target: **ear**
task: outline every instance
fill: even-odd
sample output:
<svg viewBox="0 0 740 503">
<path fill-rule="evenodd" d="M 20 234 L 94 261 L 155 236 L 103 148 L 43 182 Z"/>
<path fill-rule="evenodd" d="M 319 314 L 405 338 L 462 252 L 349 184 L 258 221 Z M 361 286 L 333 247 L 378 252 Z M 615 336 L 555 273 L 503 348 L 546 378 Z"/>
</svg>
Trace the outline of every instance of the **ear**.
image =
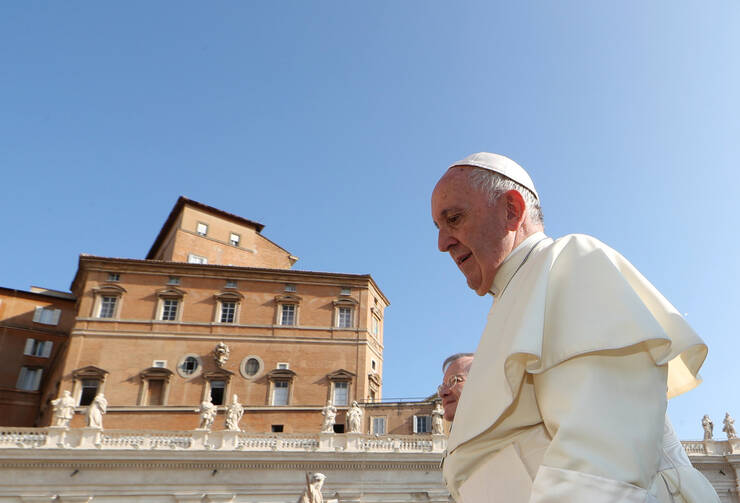
<svg viewBox="0 0 740 503">
<path fill-rule="evenodd" d="M 512 189 L 503 194 L 506 212 L 507 230 L 513 231 L 517 231 L 521 226 L 524 221 L 526 209 L 526 204 L 521 194 L 516 190 Z"/>
</svg>

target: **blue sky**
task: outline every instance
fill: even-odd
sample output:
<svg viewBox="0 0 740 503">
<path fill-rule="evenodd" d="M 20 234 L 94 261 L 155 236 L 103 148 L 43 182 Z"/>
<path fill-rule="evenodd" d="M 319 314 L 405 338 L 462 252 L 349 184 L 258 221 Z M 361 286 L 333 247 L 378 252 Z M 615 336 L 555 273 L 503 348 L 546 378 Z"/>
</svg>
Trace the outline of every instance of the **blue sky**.
<svg viewBox="0 0 740 503">
<path fill-rule="evenodd" d="M 620 251 L 673 302 L 711 347 L 700 388 L 671 402 L 669 410 L 681 438 L 701 438 L 700 418 L 708 412 L 718 426 L 726 410 L 740 417 L 735 313 L 740 305 L 737 224 L 740 145 L 740 5 L 736 2 L 443 2 L 439 1 L 309 2 L 28 2 L 0 4 L 0 163 L 5 224 L 0 247 L 0 285 L 25 290 L 32 284 L 68 290 L 80 253 L 142 259 L 179 194 L 266 224 L 263 234 L 299 256 L 298 269 L 372 274 L 392 303 L 386 315 L 384 393 L 387 398 L 431 395 L 440 378 L 440 363 L 449 353 L 475 349 L 491 300 L 474 295 L 448 256 L 439 253 L 428 206 L 431 189 L 450 162 L 482 149 L 509 155 L 529 170 L 541 195 L 548 234 L 591 233 Z"/>
</svg>

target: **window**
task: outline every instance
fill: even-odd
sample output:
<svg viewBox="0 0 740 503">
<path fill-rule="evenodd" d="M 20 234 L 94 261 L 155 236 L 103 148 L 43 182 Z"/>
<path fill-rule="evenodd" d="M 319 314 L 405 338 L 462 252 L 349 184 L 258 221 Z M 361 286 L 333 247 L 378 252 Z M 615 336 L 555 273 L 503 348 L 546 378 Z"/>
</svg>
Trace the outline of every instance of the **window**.
<svg viewBox="0 0 740 503">
<path fill-rule="evenodd" d="M 348 395 L 349 383 L 345 381 L 346 382 L 333 382 L 333 396 L 332 401 L 333 405 L 338 406 L 344 406 L 348 405 Z"/>
<path fill-rule="evenodd" d="M 262 363 L 261 360 L 254 356 L 247 356 L 243 361 L 241 367 L 241 372 L 244 377 L 248 378 L 252 378 L 256 376 L 259 372 L 262 367 Z"/>
<path fill-rule="evenodd" d="M 372 417 L 371 429 L 371 433 L 377 435 L 386 435 L 386 417 Z"/>
<path fill-rule="evenodd" d="M 35 391 L 39 390 L 43 369 L 39 368 L 21 367 L 21 368 L 18 378 L 16 387 L 21 390 L 28 391 Z"/>
<path fill-rule="evenodd" d="M 170 285 L 180 285 L 181 282 L 180 277 L 174 276 L 169 276 L 167 284 Z"/>
<path fill-rule="evenodd" d="M 338 321 L 337 326 L 341 328 L 352 328 L 352 307 L 338 307 Z"/>
<path fill-rule="evenodd" d="M 330 384 L 329 392 L 330 394 L 329 398 L 334 406 L 347 406 L 350 402 L 350 395 L 351 383 L 357 375 L 345 369 L 341 368 L 330 373 L 326 376 Z"/>
<path fill-rule="evenodd" d="M 110 282 L 119 282 L 120 280 L 120 274 L 118 273 L 114 273 L 110 272 L 112 273 L 108 273 L 108 278 L 106 279 Z"/>
<path fill-rule="evenodd" d="M 34 314 L 33 321 L 37 323 L 49 325 L 57 325 L 59 321 L 61 313 L 61 309 L 57 309 L 41 307 L 36 307 Z"/>
<path fill-rule="evenodd" d="M 206 236 L 208 231 L 208 225 L 204 223 L 200 222 L 198 222 L 196 228 L 197 234 L 201 236 Z"/>
<path fill-rule="evenodd" d="M 24 351 L 24 355 L 31 356 L 48 358 L 50 356 L 53 345 L 53 341 L 42 341 L 31 338 L 26 339 L 26 343 Z"/>
<path fill-rule="evenodd" d="M 340 295 L 344 296 L 348 296 L 351 294 L 351 290 L 350 287 L 342 287 L 340 291 Z"/>
<path fill-rule="evenodd" d="M 283 362 L 278 362 L 276 366 L 277 369 L 289 369 L 289 363 Z"/>
<path fill-rule="evenodd" d="M 155 360 L 152 367 L 140 372 L 141 386 L 138 405 L 158 406 L 167 405 L 167 397 L 170 379 L 173 374 L 171 370 L 164 368 L 166 365 L 166 360 Z"/>
<path fill-rule="evenodd" d="M 296 285 L 292 284 L 286 284 L 284 290 L 286 292 L 291 293 L 295 293 L 296 291 Z"/>
<path fill-rule="evenodd" d="M 235 280 L 226 280 L 226 284 L 225 287 L 228 288 L 237 288 L 237 281 Z"/>
<path fill-rule="evenodd" d="M 230 301 L 226 301 L 221 303 L 221 310 L 220 323 L 234 323 L 235 319 L 236 307 L 236 302 Z"/>
<path fill-rule="evenodd" d="M 165 382 L 162 380 L 152 379 L 148 381 L 148 386 L 146 402 L 147 405 L 164 405 L 164 388 Z"/>
<path fill-rule="evenodd" d="M 373 316 L 372 319 L 372 334 L 376 336 L 378 335 L 379 329 L 379 323 L 378 319 Z"/>
<path fill-rule="evenodd" d="M 281 306 L 280 325 L 292 326 L 296 324 L 296 304 L 282 304 Z"/>
<path fill-rule="evenodd" d="M 161 320 L 166 321 L 176 321 L 177 317 L 179 303 L 179 299 L 163 299 Z"/>
<path fill-rule="evenodd" d="M 232 290 L 216 294 L 216 304 L 215 323 L 238 323 L 239 317 L 239 309 L 241 300 L 243 300 L 243 296 L 237 292 Z"/>
<path fill-rule="evenodd" d="M 376 399 L 376 393 L 374 390 L 370 390 L 369 393 L 369 401 L 374 403 Z"/>
<path fill-rule="evenodd" d="M 193 254 L 189 254 L 188 257 L 188 263 L 201 264 L 206 264 L 208 263 L 207 258 L 197 255 Z"/>
<path fill-rule="evenodd" d="M 115 318 L 116 306 L 118 297 L 114 296 L 102 296 L 100 304 L 99 318 Z"/>
<path fill-rule="evenodd" d="M 226 382 L 222 380 L 211 380 L 210 383 L 210 394 L 211 402 L 215 405 L 223 405 L 224 403 Z"/>
<path fill-rule="evenodd" d="M 336 424 L 336 422 L 333 426 L 333 431 L 336 433 L 344 433 L 345 431 L 345 425 L 343 424 Z"/>
<path fill-rule="evenodd" d="M 180 361 L 177 366 L 177 370 L 180 376 L 187 378 L 194 377 L 199 374 L 202 368 L 202 365 L 199 357 L 195 355 L 185 355 Z"/>
<path fill-rule="evenodd" d="M 98 392 L 100 381 L 96 379 L 83 379 L 81 382 L 81 390 L 80 395 L 79 406 L 86 406 L 91 404 Z"/>
<path fill-rule="evenodd" d="M 425 415 L 423 416 L 413 416 L 413 433 L 427 433 L 431 432 L 431 416 Z"/>
<path fill-rule="evenodd" d="M 232 246 L 238 246 L 240 241 L 240 237 L 239 235 L 234 233 L 230 233 L 229 242 Z"/>
<path fill-rule="evenodd" d="M 273 387 L 272 406 L 283 406 L 288 405 L 289 387 L 289 381 L 273 381 Z"/>
<path fill-rule="evenodd" d="M 281 434 L 284 430 L 284 425 L 280 424 L 273 424 L 275 425 L 271 425 L 271 432 L 276 433 L 280 432 Z"/>
<path fill-rule="evenodd" d="M 373 359 L 371 359 L 371 369 L 374 371 L 376 371 L 376 361 Z"/>
</svg>

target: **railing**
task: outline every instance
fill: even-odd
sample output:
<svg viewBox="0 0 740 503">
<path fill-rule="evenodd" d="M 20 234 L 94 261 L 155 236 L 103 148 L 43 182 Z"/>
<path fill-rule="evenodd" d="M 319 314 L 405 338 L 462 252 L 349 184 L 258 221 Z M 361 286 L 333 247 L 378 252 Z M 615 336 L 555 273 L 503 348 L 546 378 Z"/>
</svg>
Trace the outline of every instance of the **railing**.
<svg viewBox="0 0 740 503">
<path fill-rule="evenodd" d="M 37 428 L 10 428 L 0 429 L 0 449 L 22 449 L 26 448 L 124 450 L 153 450 L 160 449 L 183 450 L 224 450 L 302 452 L 311 451 L 322 452 L 367 452 L 442 453 L 446 447 L 446 436 L 428 434 L 379 436 L 350 433 L 344 434 L 322 433 L 291 434 L 287 433 L 255 433 L 223 430 L 213 431 L 202 430 L 184 431 L 107 430 L 92 428 L 69 428 L 59 427 Z"/>
</svg>

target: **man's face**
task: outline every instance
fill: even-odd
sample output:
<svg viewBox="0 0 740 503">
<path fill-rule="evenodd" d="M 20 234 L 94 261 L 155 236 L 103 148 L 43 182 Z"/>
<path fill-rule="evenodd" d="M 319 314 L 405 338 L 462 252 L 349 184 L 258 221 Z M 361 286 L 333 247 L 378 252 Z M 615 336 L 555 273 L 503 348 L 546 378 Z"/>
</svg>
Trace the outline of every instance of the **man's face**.
<svg viewBox="0 0 740 503">
<path fill-rule="evenodd" d="M 470 186 L 466 170 L 471 168 L 456 168 L 450 169 L 440 180 L 432 193 L 432 217 L 439 231 L 438 238 L 438 246 L 440 251 L 449 253 L 453 260 L 466 278 L 468 286 L 479 295 L 485 295 L 490 289 L 499 266 L 513 248 L 514 236 L 507 228 L 506 193 L 500 197 L 491 205 L 486 194 Z"/>
<path fill-rule="evenodd" d="M 439 394 L 442 400 L 442 404 L 444 411 L 444 418 L 448 421 L 453 421 L 460 396 L 462 392 L 465 381 L 457 383 L 448 389 L 445 385 Z M 447 383 L 452 376 L 460 375 L 466 378 L 471 363 L 474 357 L 460 357 L 452 362 L 448 367 L 444 374 L 443 383 Z"/>
</svg>

